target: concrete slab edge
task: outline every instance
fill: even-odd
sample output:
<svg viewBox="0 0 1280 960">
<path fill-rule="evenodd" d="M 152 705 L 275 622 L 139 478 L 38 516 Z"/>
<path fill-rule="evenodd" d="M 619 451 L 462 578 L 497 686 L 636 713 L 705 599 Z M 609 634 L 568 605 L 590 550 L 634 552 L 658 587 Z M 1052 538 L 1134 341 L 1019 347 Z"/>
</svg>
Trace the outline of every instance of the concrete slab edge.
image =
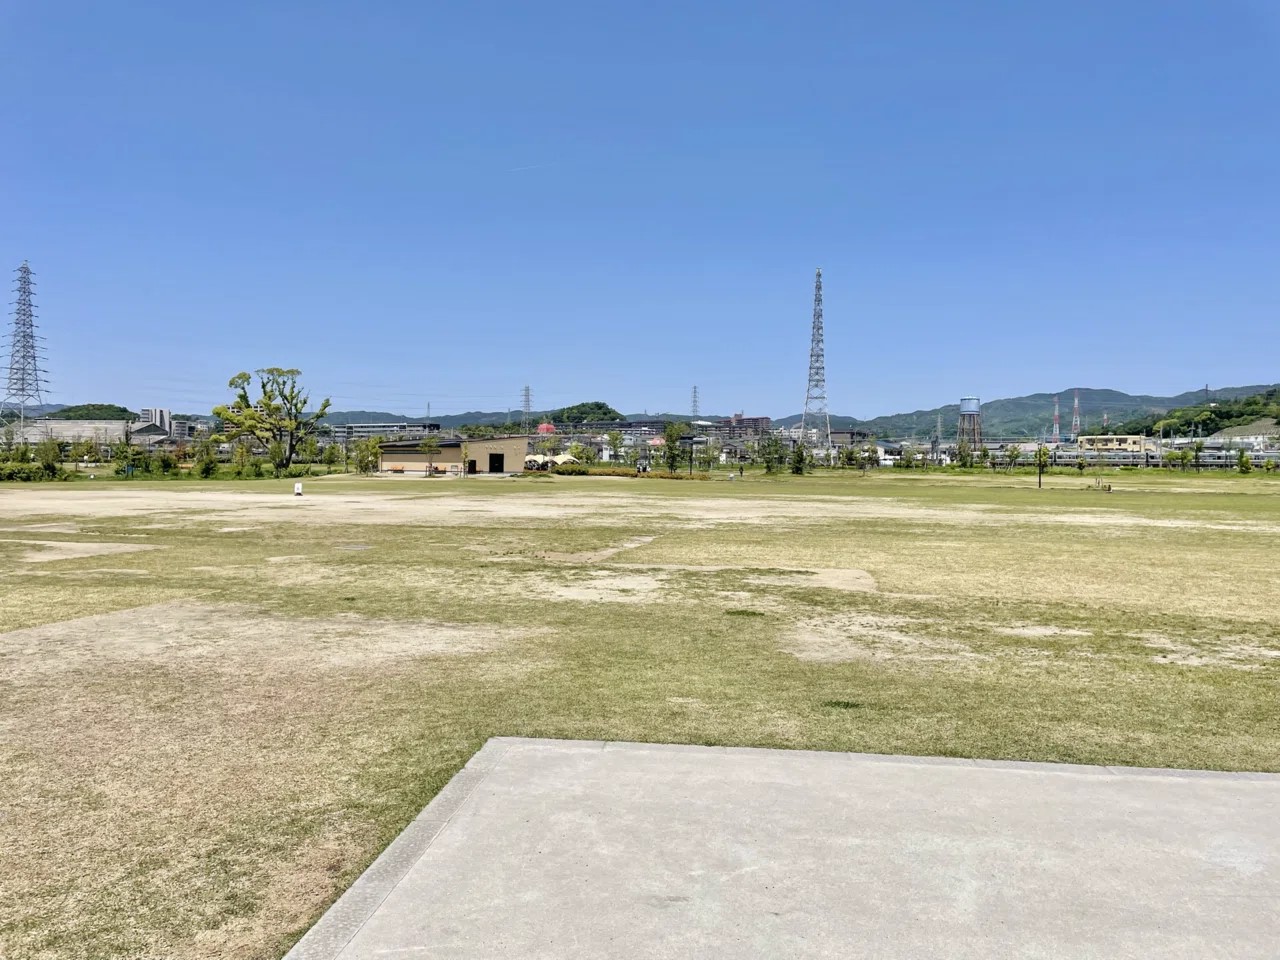
<svg viewBox="0 0 1280 960">
<path fill-rule="evenodd" d="M 837 755 L 856 762 L 902 765 L 974 767 L 1026 773 L 1049 773 L 1083 776 L 1157 777 L 1162 778 L 1238 780 L 1280 783 L 1280 773 L 1169 768 L 1155 768 L 955 757 L 879 754 L 795 749 L 618 741 L 586 741 L 504 737 L 491 740 L 525 748 L 544 746 L 559 749 L 580 747 L 584 750 L 634 750 L 678 753 L 708 751 L 746 758 L 764 754 L 790 758 L 809 757 L 827 759 Z"/>
<path fill-rule="evenodd" d="M 1280 784 L 1280 773 L 1239 772 L 1083 765 L 1077 764 L 765 748 L 608 741 L 563 740 L 544 738 L 494 737 L 487 741 L 419 814 L 285 956 L 283 960 L 334 960 L 424 853 L 464 803 L 511 749 L 579 749 L 584 752 L 629 751 L 682 753 L 709 750 L 746 759 L 766 754 L 793 759 L 803 757 L 830 759 L 837 755 L 855 761 L 883 764 L 1003 769 L 1011 772 L 1103 776 L 1239 780 Z"/>
<path fill-rule="evenodd" d="M 351 940 L 424 854 L 451 818 L 515 742 L 512 738 L 488 740 L 463 767 L 303 936 L 285 956 L 284 960 L 335 960 Z"/>
</svg>

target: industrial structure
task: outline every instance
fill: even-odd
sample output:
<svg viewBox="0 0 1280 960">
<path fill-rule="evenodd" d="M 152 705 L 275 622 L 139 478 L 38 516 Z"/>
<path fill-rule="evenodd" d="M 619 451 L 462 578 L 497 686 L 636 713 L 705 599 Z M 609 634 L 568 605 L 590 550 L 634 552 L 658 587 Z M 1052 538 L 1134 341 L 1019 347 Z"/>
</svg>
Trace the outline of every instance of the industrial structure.
<svg viewBox="0 0 1280 960">
<path fill-rule="evenodd" d="M 691 419 L 696 420 L 700 417 L 700 412 L 698 388 L 695 384 L 692 388 L 691 399 Z"/>
<path fill-rule="evenodd" d="M 963 397 L 960 402 L 960 409 L 957 430 L 957 444 L 966 440 L 974 451 L 982 445 L 981 407 L 980 399 L 976 397 Z"/>
<path fill-rule="evenodd" d="M 0 413 L 16 411 L 20 433 L 25 426 L 29 407 L 38 408 L 43 405 L 43 389 L 47 387 L 46 372 L 41 366 L 42 359 L 39 347 L 40 337 L 36 334 L 35 315 L 33 303 L 33 273 L 25 260 L 18 268 L 13 323 L 8 340 L 9 362 L 6 395 L 0 406 Z"/>
<path fill-rule="evenodd" d="M 1071 429 L 1071 436 L 1074 438 L 1079 436 L 1081 432 L 1080 406 L 1079 399 L 1079 389 L 1075 389 L 1074 394 L 1073 413 Z"/>
<path fill-rule="evenodd" d="M 1051 441 L 1056 444 L 1061 442 L 1059 398 L 1056 394 L 1054 400 L 1053 425 Z"/>
<path fill-rule="evenodd" d="M 816 447 L 824 457 L 830 456 L 832 448 L 831 429 L 826 385 L 822 279 L 821 267 L 816 270 L 808 379 L 804 411 L 801 422 L 801 439 L 806 438 L 810 430 L 816 431 L 817 439 Z"/>
<path fill-rule="evenodd" d="M 522 394 L 522 409 L 521 432 L 526 435 L 530 433 L 532 426 L 532 394 L 531 387 L 527 384 L 523 387 Z"/>
</svg>

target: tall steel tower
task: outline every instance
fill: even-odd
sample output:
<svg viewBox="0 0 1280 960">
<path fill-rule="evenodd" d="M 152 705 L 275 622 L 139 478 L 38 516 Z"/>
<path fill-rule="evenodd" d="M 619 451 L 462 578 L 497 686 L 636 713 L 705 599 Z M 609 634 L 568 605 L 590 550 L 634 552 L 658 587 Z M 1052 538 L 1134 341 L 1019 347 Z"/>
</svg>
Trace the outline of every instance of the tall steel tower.
<svg viewBox="0 0 1280 960">
<path fill-rule="evenodd" d="M 36 333 L 32 295 L 34 284 L 29 264 L 25 260 L 17 270 L 16 298 L 13 323 L 9 339 L 9 365 L 6 396 L 0 407 L 0 411 L 17 409 L 20 431 L 25 425 L 25 414 L 28 406 L 43 405 L 42 388 L 47 387 L 44 370 L 40 365 L 42 359 L 39 347 L 40 338 Z"/>
<path fill-rule="evenodd" d="M 801 426 L 801 440 L 807 438 L 809 429 L 817 429 L 818 447 L 826 457 L 832 448 L 831 430 L 826 386 L 822 283 L 821 268 L 817 268 L 815 280 L 813 315 L 807 391 Z"/>
<path fill-rule="evenodd" d="M 698 388 L 695 384 L 692 388 L 691 399 L 691 419 L 695 420 L 699 419 L 700 412 L 699 405 L 699 399 Z"/>
<path fill-rule="evenodd" d="M 1054 400 L 1053 426 L 1052 437 L 1052 442 L 1056 444 L 1061 441 L 1060 426 L 1059 397 L 1055 395 Z"/>
<path fill-rule="evenodd" d="M 521 431 L 525 436 L 529 435 L 531 428 L 532 398 L 531 386 L 525 385 L 522 391 L 522 412 Z"/>
<path fill-rule="evenodd" d="M 1073 412 L 1071 430 L 1071 434 L 1073 438 L 1078 438 L 1080 434 L 1081 428 L 1079 399 L 1079 391 L 1077 388 L 1074 392 Z"/>
</svg>

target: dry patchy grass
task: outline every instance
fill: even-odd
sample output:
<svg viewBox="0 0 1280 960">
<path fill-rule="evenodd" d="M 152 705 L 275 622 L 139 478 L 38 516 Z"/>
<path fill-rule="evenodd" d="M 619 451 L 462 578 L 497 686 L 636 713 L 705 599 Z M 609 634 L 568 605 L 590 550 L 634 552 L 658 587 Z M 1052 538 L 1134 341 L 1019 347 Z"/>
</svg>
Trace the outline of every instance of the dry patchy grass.
<svg viewBox="0 0 1280 960">
<path fill-rule="evenodd" d="M 1053 477 L 1043 492 L 1027 477 L 844 477 L 690 484 L 557 478 L 543 482 L 316 482 L 297 500 L 286 483 L 66 485 L 5 490 L 0 512 L 0 957 L 277 957 L 489 735 L 524 735 L 734 744 L 1233 769 L 1280 769 L 1280 651 L 1271 545 L 1280 524 L 1280 484 L 1205 477 L 1118 476 L 1109 496 L 1072 477 Z"/>
</svg>

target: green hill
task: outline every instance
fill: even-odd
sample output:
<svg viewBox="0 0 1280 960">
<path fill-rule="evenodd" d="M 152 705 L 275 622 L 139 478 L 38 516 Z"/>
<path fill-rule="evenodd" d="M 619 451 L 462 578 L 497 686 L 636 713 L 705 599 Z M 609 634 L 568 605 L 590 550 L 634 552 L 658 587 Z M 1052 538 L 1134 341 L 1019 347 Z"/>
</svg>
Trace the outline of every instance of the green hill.
<svg viewBox="0 0 1280 960">
<path fill-rule="evenodd" d="M 1113 431 L 1120 432 L 1120 425 L 1132 421 L 1142 421 L 1205 400 L 1205 390 L 1192 390 L 1173 396 L 1132 395 L 1116 390 L 1081 387 L 1079 391 L 1083 430 L 1100 430 L 1105 413 Z M 1048 434 L 1052 428 L 1054 393 L 1038 393 L 1032 395 L 994 400 L 982 404 L 983 431 L 990 436 L 1036 436 Z M 939 412 L 942 416 L 944 437 L 954 432 L 959 415 L 959 402 L 941 407 L 862 420 L 832 415 L 832 428 L 865 430 L 881 437 L 928 437 L 934 432 Z M 1221 402 L 1266 393 L 1273 385 L 1250 385 L 1209 390 L 1210 401 Z M 1075 388 L 1067 388 L 1058 392 L 1061 428 L 1064 433 L 1069 432 Z M 800 415 L 796 414 L 776 421 L 779 425 L 790 426 L 800 422 Z"/>
<path fill-rule="evenodd" d="M 66 406 L 47 414 L 49 419 L 112 420 L 120 420 L 135 421 L 139 419 L 139 414 L 117 404 L 101 403 L 89 403 Z"/>
</svg>

